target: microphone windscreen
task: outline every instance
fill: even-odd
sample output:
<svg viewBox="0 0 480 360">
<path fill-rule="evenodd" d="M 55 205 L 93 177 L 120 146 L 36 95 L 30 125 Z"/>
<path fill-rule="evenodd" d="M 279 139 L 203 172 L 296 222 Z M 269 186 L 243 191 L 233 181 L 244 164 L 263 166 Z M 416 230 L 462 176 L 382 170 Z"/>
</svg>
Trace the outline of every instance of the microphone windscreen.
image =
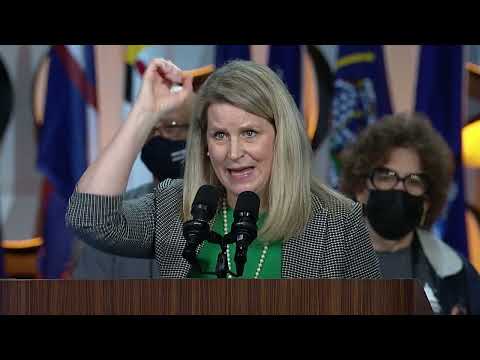
<svg viewBox="0 0 480 360">
<path fill-rule="evenodd" d="M 206 207 L 208 212 L 209 218 L 213 217 L 217 209 L 219 198 L 219 194 L 218 188 L 212 185 L 202 185 L 197 192 L 192 205 L 192 209 L 198 206 L 198 205 L 202 205 Z"/>
<path fill-rule="evenodd" d="M 260 203 L 260 199 L 256 193 L 249 191 L 244 192 L 240 193 L 237 199 L 235 210 L 235 214 L 239 214 L 241 212 L 249 212 L 256 220 L 258 217 Z"/>
</svg>

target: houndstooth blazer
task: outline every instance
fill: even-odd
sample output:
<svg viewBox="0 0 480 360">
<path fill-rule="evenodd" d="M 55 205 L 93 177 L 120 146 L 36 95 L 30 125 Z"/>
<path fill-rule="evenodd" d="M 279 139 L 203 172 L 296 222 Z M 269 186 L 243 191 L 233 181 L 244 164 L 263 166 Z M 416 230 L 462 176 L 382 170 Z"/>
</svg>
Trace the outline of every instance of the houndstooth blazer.
<svg viewBox="0 0 480 360">
<path fill-rule="evenodd" d="M 66 217 L 67 223 L 83 239 L 92 246 L 100 250 L 119 255 L 133 257 L 154 257 L 158 265 L 161 278 L 187 278 L 191 267 L 181 254 L 186 243 L 182 233 L 183 224 L 181 220 L 183 181 L 167 179 L 158 185 L 153 192 L 139 199 L 124 202 L 122 196 L 103 196 L 74 192 L 70 200 Z M 282 278 L 380 278 L 380 274 L 378 258 L 374 252 L 359 204 L 325 192 L 313 195 L 313 215 L 302 233 L 282 243 L 282 257 L 281 272 Z"/>
</svg>

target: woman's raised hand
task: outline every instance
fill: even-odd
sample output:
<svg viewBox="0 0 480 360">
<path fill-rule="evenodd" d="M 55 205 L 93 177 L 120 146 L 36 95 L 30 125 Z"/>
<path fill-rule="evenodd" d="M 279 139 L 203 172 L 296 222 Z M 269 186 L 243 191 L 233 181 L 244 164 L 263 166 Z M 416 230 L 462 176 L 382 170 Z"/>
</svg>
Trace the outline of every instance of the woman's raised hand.
<svg viewBox="0 0 480 360">
<path fill-rule="evenodd" d="M 191 76 L 183 75 L 181 70 L 170 61 L 160 58 L 156 58 L 150 62 L 143 76 L 143 82 L 138 96 L 134 105 L 134 111 L 138 114 L 144 115 L 149 124 L 150 129 L 157 126 L 161 119 L 168 118 L 170 113 L 174 113 L 180 107 L 185 103 L 187 97 L 193 92 Z M 172 86 L 177 85 L 183 86 L 180 91 L 171 91 Z"/>
</svg>

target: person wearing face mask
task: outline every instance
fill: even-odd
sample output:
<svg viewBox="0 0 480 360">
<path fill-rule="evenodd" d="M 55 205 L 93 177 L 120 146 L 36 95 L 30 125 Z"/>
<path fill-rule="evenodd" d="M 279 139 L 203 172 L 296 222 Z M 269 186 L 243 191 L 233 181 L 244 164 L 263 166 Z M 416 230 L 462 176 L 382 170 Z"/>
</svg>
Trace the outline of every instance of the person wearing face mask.
<svg viewBox="0 0 480 360">
<path fill-rule="evenodd" d="M 360 205 L 322 184 L 312 173 L 312 150 L 301 114 L 284 83 L 269 66 L 238 60 L 230 62 L 215 70 L 202 85 L 195 97 L 187 140 L 184 179 L 165 179 L 150 193 L 133 201 L 125 201 L 123 195 L 134 160 L 151 131 L 162 124 L 192 92 L 192 79 L 166 59 L 155 59 L 146 67 L 140 92 L 126 122 L 99 157 L 83 174 L 70 199 L 66 218 L 67 224 L 89 244 L 103 251 L 125 256 L 154 259 L 161 278 L 215 278 L 219 246 L 203 238 L 197 254 L 200 269 L 194 267 L 182 256 L 186 243 L 182 232 L 183 224 L 192 218 L 191 211 L 196 194 L 203 185 L 216 186 L 219 194 L 218 208 L 212 215 L 211 228 L 223 237 L 232 229 L 234 208 L 240 195 L 247 191 L 256 193 L 259 199 L 258 234 L 249 245 L 241 277 L 249 279 L 318 278 L 380 279 L 378 259 L 373 249 Z M 221 273 L 234 280 L 236 276 L 235 244 L 227 244 L 222 256 L 232 273 Z"/>
<path fill-rule="evenodd" d="M 431 228 L 440 215 L 445 206 L 454 171 L 453 154 L 441 136 L 431 125 L 429 119 L 419 114 L 399 114 L 386 117 L 367 127 L 359 136 L 356 142 L 346 149 L 342 155 L 342 172 L 340 184 L 340 190 L 363 205 L 374 248 L 380 260 L 381 269 L 384 277 L 389 279 L 404 278 L 415 278 L 420 280 L 435 313 L 446 314 L 480 314 L 480 277 L 470 263 L 443 241 L 434 237 Z"/>
<path fill-rule="evenodd" d="M 162 126 L 157 127 L 153 130 L 141 151 L 141 159 L 153 175 L 153 182 L 142 185 L 125 193 L 124 200 L 131 200 L 136 199 L 153 192 L 156 185 L 167 178 L 178 179 L 183 177 L 185 158 L 186 139 L 193 95 L 188 99 L 184 103 L 180 104 L 177 111 L 173 112 L 162 122 Z M 98 280 L 140 278 L 156 278 L 160 275 L 154 259 L 149 259 L 121 256 L 98 250 L 82 241 L 76 238 L 72 279 L 94 279 Z"/>
</svg>

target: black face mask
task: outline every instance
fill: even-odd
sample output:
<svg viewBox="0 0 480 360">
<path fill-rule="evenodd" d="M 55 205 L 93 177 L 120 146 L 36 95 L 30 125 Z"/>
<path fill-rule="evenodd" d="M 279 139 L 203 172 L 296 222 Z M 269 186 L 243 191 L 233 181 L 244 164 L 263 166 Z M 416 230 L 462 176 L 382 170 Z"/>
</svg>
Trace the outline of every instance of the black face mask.
<svg viewBox="0 0 480 360">
<path fill-rule="evenodd" d="M 186 142 L 183 140 L 172 140 L 157 136 L 153 136 L 143 147 L 141 153 L 141 159 L 152 173 L 154 177 L 161 181 L 167 178 L 175 179 L 184 177 L 183 176 L 185 157 L 185 152 Z"/>
<path fill-rule="evenodd" d="M 399 240 L 412 231 L 420 224 L 423 212 L 423 208 L 424 198 L 420 196 L 414 196 L 404 191 L 398 190 L 390 190 L 386 191 L 378 190 L 370 190 L 369 195 L 369 199 L 365 207 L 367 217 L 372 228 L 382 237 L 389 240 Z"/>
</svg>

